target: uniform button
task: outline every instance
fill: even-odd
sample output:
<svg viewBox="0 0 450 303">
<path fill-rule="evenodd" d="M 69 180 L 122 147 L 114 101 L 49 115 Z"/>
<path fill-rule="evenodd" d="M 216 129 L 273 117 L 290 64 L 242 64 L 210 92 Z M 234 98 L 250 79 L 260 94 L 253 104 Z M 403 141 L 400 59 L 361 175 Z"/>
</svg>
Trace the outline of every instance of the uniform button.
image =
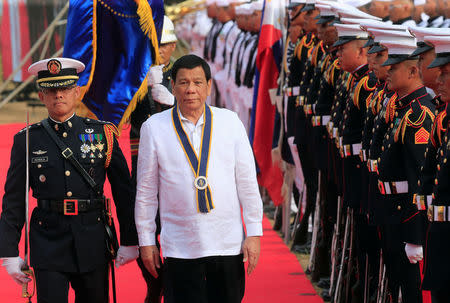
<svg viewBox="0 0 450 303">
<path fill-rule="evenodd" d="M 390 136 L 388 135 L 386 137 L 389 141 Z"/>
<path fill-rule="evenodd" d="M 37 223 L 41 226 L 42 225 L 42 221 L 40 221 Z"/>
<path fill-rule="evenodd" d="M 425 151 L 426 152 L 428 152 L 428 146 Z"/>
<path fill-rule="evenodd" d="M 68 125 L 71 129 L 72 125 L 71 121 L 68 121 Z"/>
<path fill-rule="evenodd" d="M 70 191 L 68 191 L 67 194 L 68 197 L 71 197 L 72 196 L 72 192 Z"/>
<path fill-rule="evenodd" d="M 95 162 L 94 159 L 91 159 L 91 163 L 94 163 Z"/>
<path fill-rule="evenodd" d="M 65 139 L 67 136 L 67 132 L 65 132 L 62 134 Z"/>
<path fill-rule="evenodd" d="M 432 193 L 432 198 L 435 199 L 435 195 L 436 194 Z"/>
<path fill-rule="evenodd" d="M 383 147 L 382 145 L 382 151 L 386 150 L 385 149 L 384 145 Z"/>
<path fill-rule="evenodd" d="M 392 127 L 394 126 L 392 122 L 390 125 L 390 128 L 394 128 Z"/>
<path fill-rule="evenodd" d="M 399 204 L 397 207 L 398 210 L 401 210 L 401 206 Z"/>
<path fill-rule="evenodd" d="M 398 117 L 398 112 L 397 113 L 396 111 L 395 116 Z"/>
<path fill-rule="evenodd" d="M 447 161 L 446 157 L 443 161 L 443 163 L 446 163 Z"/>
<path fill-rule="evenodd" d="M 88 118 L 85 120 L 88 122 L 91 120 Z"/>
<path fill-rule="evenodd" d="M 417 183 L 418 183 L 418 185 L 419 187 L 421 183 L 419 179 Z"/>
<path fill-rule="evenodd" d="M 40 175 L 39 177 L 39 181 L 43 183 L 44 181 L 45 183 L 46 179 L 45 175 Z"/>
<path fill-rule="evenodd" d="M 439 172 L 440 170 L 440 165 L 438 163 L 437 168 Z"/>
<path fill-rule="evenodd" d="M 100 217 L 97 218 L 98 222 L 102 221 L 101 220 Z"/>
<path fill-rule="evenodd" d="M 65 173 L 66 176 L 70 176 L 70 174 L 71 174 L 69 170 L 66 170 Z"/>
<path fill-rule="evenodd" d="M 147 116 L 150 117 L 152 115 L 150 114 Z"/>
<path fill-rule="evenodd" d="M 379 129 L 379 125 L 377 125 L 376 128 Z"/>
<path fill-rule="evenodd" d="M 40 168 L 43 166 L 40 164 L 38 164 L 37 167 Z"/>
<path fill-rule="evenodd" d="M 437 184 L 438 186 L 438 179 L 436 177 L 434 181 L 436 186 Z"/>
<path fill-rule="evenodd" d="M 388 148 L 392 147 L 391 146 L 391 144 L 388 144 Z"/>
<path fill-rule="evenodd" d="M 381 158 L 380 157 L 376 160 L 379 160 L 377 161 L 378 163 L 381 162 Z"/>
<path fill-rule="evenodd" d="M 54 127 L 57 132 L 59 129 L 59 128 L 58 124 L 55 124 Z"/>
<path fill-rule="evenodd" d="M 440 151 L 441 156 L 443 156 L 444 152 L 443 154 L 443 150 Z"/>
</svg>

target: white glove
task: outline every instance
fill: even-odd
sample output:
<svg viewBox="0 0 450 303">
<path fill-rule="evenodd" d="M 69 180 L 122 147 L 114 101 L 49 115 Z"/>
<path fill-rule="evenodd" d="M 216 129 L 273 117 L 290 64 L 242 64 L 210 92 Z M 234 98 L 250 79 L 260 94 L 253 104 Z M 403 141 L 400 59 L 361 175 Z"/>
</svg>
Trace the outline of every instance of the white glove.
<svg viewBox="0 0 450 303">
<path fill-rule="evenodd" d="M 423 259 L 423 249 L 421 245 L 417 245 L 408 243 L 406 243 L 405 247 L 405 251 L 408 258 L 411 264 L 415 264 Z"/>
<path fill-rule="evenodd" d="M 30 282 L 31 280 L 26 274 L 22 272 L 22 269 L 25 268 L 25 264 L 24 260 L 19 257 L 10 257 L 6 258 L 2 258 L 3 261 L 2 266 L 4 266 L 6 270 L 11 277 L 17 284 L 21 285 Z"/>
<path fill-rule="evenodd" d="M 162 104 L 172 106 L 174 103 L 174 97 L 169 91 L 166 87 L 161 84 L 156 84 L 152 87 L 151 92 L 152 98 L 156 101 Z"/>
<path fill-rule="evenodd" d="M 136 260 L 139 255 L 139 250 L 138 246 L 120 246 L 117 253 L 117 256 L 115 260 L 115 264 L 116 268 L 119 268 L 119 266 L 124 265 L 133 261 Z"/>
<path fill-rule="evenodd" d="M 148 86 L 155 86 L 153 85 L 158 84 L 162 83 L 163 77 L 163 72 L 162 72 L 164 65 L 157 65 L 159 66 L 155 66 L 151 67 L 148 73 Z"/>
</svg>

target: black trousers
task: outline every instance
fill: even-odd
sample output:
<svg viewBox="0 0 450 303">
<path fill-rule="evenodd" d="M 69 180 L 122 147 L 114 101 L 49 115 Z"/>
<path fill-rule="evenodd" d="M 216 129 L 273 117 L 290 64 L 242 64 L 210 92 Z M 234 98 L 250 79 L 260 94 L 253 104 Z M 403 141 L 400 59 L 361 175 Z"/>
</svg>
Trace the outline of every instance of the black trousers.
<svg viewBox="0 0 450 303">
<path fill-rule="evenodd" d="M 432 289 L 431 294 L 432 303 L 448 303 L 450 299 L 450 290 L 443 290 L 433 291 Z"/>
<path fill-rule="evenodd" d="M 245 287 L 245 273 L 242 254 L 235 256 L 215 256 L 193 259 L 165 258 L 163 270 L 164 293 L 165 303 L 168 298 L 168 303 L 237 303 L 241 302 L 244 295 Z"/>
<path fill-rule="evenodd" d="M 108 263 L 91 272 L 83 273 L 68 273 L 45 270 L 35 269 L 36 282 L 37 298 L 37 303 L 67 303 L 68 299 L 69 283 L 75 292 L 75 303 L 108 303 L 109 299 L 109 270 Z"/>
</svg>

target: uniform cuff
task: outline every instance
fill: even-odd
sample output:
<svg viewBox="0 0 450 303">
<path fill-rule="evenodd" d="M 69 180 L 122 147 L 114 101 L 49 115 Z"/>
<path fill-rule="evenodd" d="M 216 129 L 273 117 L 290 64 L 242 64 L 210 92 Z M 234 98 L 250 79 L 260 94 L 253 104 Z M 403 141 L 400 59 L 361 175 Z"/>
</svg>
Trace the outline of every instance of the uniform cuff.
<svg viewBox="0 0 450 303">
<path fill-rule="evenodd" d="M 256 236 L 261 236 L 263 235 L 262 224 L 260 223 L 253 223 L 246 225 L 247 237 Z"/>
<path fill-rule="evenodd" d="M 139 235 L 139 245 L 140 247 L 147 246 L 152 246 L 156 245 L 155 242 L 155 234 L 153 233 L 148 233 L 144 235 L 140 234 Z"/>
</svg>

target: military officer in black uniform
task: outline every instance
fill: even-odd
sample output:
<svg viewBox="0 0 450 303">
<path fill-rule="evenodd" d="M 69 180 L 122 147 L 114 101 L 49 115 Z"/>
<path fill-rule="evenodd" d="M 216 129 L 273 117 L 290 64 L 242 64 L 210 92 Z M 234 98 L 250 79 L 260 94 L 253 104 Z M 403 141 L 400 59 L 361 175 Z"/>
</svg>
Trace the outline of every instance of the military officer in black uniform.
<svg viewBox="0 0 450 303">
<path fill-rule="evenodd" d="M 6 181 L 0 225 L 0 256 L 8 273 L 19 284 L 29 282 L 27 276 L 21 271 L 25 264 L 19 256 L 18 246 L 25 219 L 26 150 L 29 146 L 29 183 L 38 206 L 33 210 L 30 222 L 30 261 L 36 276 L 37 299 L 39 303 L 68 302 L 69 283 L 75 291 L 76 302 L 108 302 L 108 265 L 111 260 L 107 247 L 105 225 L 105 200 L 103 194 L 103 186 L 107 174 L 110 182 L 119 221 L 121 243 L 116 260 L 116 266 L 130 262 L 138 257 L 138 242 L 134 219 L 134 190 L 132 186 L 128 166 L 116 139 L 118 132 L 116 127 L 110 123 L 80 117 L 75 114 L 76 104 L 81 91 L 77 84 L 78 74 L 84 70 L 84 65 L 76 60 L 65 58 L 53 58 L 40 61 L 30 66 L 29 72 L 38 76 L 39 97 L 48 110 L 49 117 L 29 127 L 29 142 L 26 142 L 26 129 L 15 135 L 11 155 L 11 162 Z M 72 152 L 75 161 L 70 160 Z"/>
<path fill-rule="evenodd" d="M 389 89 L 396 92 L 390 99 L 386 107 L 386 116 L 389 126 L 383 139 L 380 156 L 378 158 L 378 179 L 379 187 L 386 213 L 386 224 L 382 230 L 383 254 L 387 270 L 389 285 L 394 301 L 398 298 L 400 290 L 404 302 L 421 302 L 419 263 L 423 256 L 422 249 L 426 227 L 426 219 L 413 203 L 412 197 L 417 189 L 423 157 L 430 135 L 431 127 L 434 117 L 435 107 L 432 103 L 432 98 L 427 92 L 420 79 L 418 63 L 418 56 L 410 56 L 416 48 L 413 37 L 409 41 L 395 42 L 382 42 L 382 45 L 388 48 L 388 59 L 383 65 L 391 67 L 386 81 Z"/>
<path fill-rule="evenodd" d="M 436 58 L 428 68 L 440 68 L 440 74 L 438 81 L 438 92 L 441 96 L 441 100 L 446 103 L 445 108 L 436 118 L 433 127 L 432 140 L 435 145 L 437 151 L 435 177 L 432 192 L 432 203 L 428 207 L 428 218 L 430 225 L 427 236 L 424 272 L 423 288 L 427 290 L 431 290 L 432 302 L 435 303 L 448 302 L 450 295 L 449 287 L 450 283 L 450 279 L 448 274 L 450 271 L 450 244 L 448 240 L 450 236 L 450 223 L 449 167 L 450 148 L 449 139 L 449 110 L 448 103 L 450 103 L 450 38 L 447 36 L 425 36 L 425 41 L 431 42 L 435 46 Z"/>
<path fill-rule="evenodd" d="M 174 31 L 174 26 L 171 20 L 166 16 L 164 18 L 163 29 L 159 49 L 162 65 L 151 67 L 148 75 L 149 91 L 145 98 L 138 103 L 130 118 L 131 129 L 130 132 L 131 157 L 132 161 L 132 170 L 131 174 L 132 178 L 133 186 L 136 187 L 137 164 L 141 126 L 150 116 L 172 107 L 174 103 L 174 97 L 171 93 L 172 89 L 171 85 L 172 55 L 176 48 L 177 38 Z M 161 303 L 163 288 L 161 277 L 154 278 L 145 267 L 140 256 L 137 260 L 138 265 L 147 284 L 147 292 L 145 300 L 146 303 Z M 156 239 L 160 232 L 159 215 L 157 218 L 157 226 Z M 159 246 L 159 242 L 157 238 L 155 243 Z"/>
</svg>

